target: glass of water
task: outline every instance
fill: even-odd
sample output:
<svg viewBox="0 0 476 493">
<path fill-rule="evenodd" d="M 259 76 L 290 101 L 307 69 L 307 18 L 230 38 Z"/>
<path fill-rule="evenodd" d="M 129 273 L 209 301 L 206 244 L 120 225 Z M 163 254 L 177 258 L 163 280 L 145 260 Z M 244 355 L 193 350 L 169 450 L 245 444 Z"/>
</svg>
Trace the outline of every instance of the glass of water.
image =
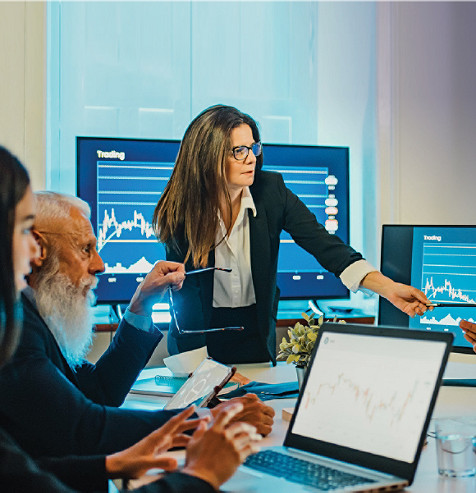
<svg viewBox="0 0 476 493">
<path fill-rule="evenodd" d="M 468 417 L 455 417 L 453 418 L 441 418 L 436 420 L 435 429 L 438 471 L 440 475 L 454 477 L 466 477 L 476 475 L 476 418 Z"/>
</svg>

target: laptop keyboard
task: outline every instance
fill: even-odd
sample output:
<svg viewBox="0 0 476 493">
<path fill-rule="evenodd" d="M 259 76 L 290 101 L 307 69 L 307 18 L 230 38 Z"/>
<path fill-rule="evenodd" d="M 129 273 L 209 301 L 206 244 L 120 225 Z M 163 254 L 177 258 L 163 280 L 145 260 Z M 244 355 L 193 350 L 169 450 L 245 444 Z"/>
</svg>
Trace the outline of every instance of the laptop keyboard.
<svg viewBox="0 0 476 493">
<path fill-rule="evenodd" d="M 257 470 L 265 472 L 274 476 L 286 478 L 289 481 L 317 488 L 326 491 L 366 483 L 372 483 L 376 481 L 356 475 L 340 471 L 335 469 L 270 450 L 265 450 L 248 457 L 244 465 Z"/>
</svg>

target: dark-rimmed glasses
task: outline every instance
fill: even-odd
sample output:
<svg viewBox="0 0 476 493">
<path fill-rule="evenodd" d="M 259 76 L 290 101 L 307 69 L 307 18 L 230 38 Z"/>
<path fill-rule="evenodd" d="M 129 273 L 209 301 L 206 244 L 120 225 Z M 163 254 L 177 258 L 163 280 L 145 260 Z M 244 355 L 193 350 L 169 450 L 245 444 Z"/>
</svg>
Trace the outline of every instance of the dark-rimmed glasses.
<svg viewBox="0 0 476 493">
<path fill-rule="evenodd" d="M 246 146 L 237 146 L 232 148 L 232 152 L 235 159 L 240 161 L 246 159 L 248 155 L 250 150 L 252 151 L 255 157 L 257 157 L 261 154 L 262 150 L 262 145 L 260 141 L 253 144 L 250 147 Z"/>
<path fill-rule="evenodd" d="M 244 330 L 244 326 L 239 326 L 216 328 L 212 328 L 196 330 L 188 330 L 180 328 L 177 316 L 174 305 L 172 288 L 169 286 L 167 289 L 169 296 L 169 304 L 171 315 L 176 327 L 179 334 L 196 335 L 215 332 L 230 331 L 240 331 Z"/>
</svg>

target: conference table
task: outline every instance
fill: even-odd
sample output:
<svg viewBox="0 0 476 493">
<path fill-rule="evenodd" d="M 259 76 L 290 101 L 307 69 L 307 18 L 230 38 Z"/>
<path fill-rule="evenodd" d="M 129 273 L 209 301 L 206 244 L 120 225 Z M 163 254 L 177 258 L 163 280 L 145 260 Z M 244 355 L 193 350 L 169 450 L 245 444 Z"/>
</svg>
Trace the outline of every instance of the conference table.
<svg viewBox="0 0 476 493">
<path fill-rule="evenodd" d="M 441 493 L 476 493 L 476 477 L 466 478 L 446 478 L 439 475 L 437 469 L 435 438 L 428 437 L 428 443 L 422 451 L 414 482 L 405 491 L 420 493 L 436 492 Z M 435 418 L 451 416 L 476 415 L 476 387 L 441 386 L 429 430 L 431 430 Z M 237 365 L 237 371 L 243 375 L 254 381 L 273 383 L 288 382 L 296 379 L 295 367 L 280 361 L 277 366 L 273 367 L 267 363 Z M 272 433 L 263 439 L 261 446 L 282 445 L 289 422 L 282 419 L 282 409 L 291 408 L 295 405 L 296 399 L 275 399 L 266 402 L 276 411 L 275 421 Z M 159 409 L 167 402 L 167 398 L 147 395 L 129 394 L 123 406 L 132 409 Z M 146 368 L 139 378 L 149 378 L 157 374 L 157 368 Z M 458 371 L 461 372 L 463 363 L 449 363 L 447 372 L 452 370 L 451 365 L 459 365 Z M 475 372 L 476 365 L 468 364 L 468 371 Z M 292 483 L 289 483 L 289 491 L 292 492 Z"/>
</svg>

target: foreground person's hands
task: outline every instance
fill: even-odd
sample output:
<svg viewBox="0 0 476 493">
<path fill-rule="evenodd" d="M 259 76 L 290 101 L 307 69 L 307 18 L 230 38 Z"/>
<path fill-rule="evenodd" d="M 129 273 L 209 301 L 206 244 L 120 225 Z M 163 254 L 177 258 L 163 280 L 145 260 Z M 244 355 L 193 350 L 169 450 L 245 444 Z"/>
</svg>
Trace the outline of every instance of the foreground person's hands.
<svg viewBox="0 0 476 493">
<path fill-rule="evenodd" d="M 106 470 L 109 478 L 124 478 L 133 479 L 138 478 L 144 474 L 150 469 L 154 468 L 158 468 L 169 471 L 177 468 L 177 459 L 161 455 L 172 447 L 185 447 L 192 438 L 183 432 L 195 428 L 201 423 L 204 427 L 210 418 L 188 420 L 195 410 L 195 406 L 191 406 L 172 418 L 165 424 L 134 445 L 124 450 L 106 457 Z"/>
<path fill-rule="evenodd" d="M 233 416 L 231 422 L 244 422 L 250 424 L 255 427 L 258 433 L 264 436 L 268 435 L 271 432 L 274 421 L 275 410 L 265 404 L 254 394 L 246 394 L 245 396 L 233 398 L 226 402 L 223 402 L 211 410 L 213 417 L 216 418 L 221 411 L 234 404 L 241 403 L 243 406 L 242 410 Z"/>
<path fill-rule="evenodd" d="M 240 414 L 244 412 L 244 407 L 241 402 L 231 404 L 229 403 L 219 411 L 211 426 L 207 429 L 205 422 L 201 422 L 188 444 L 186 452 L 186 463 L 182 472 L 205 480 L 218 490 L 220 486 L 232 476 L 240 464 L 251 454 L 256 453 L 259 449 L 257 443 L 262 437 L 256 433 L 255 427 L 243 422 L 234 422 Z"/>
</svg>

